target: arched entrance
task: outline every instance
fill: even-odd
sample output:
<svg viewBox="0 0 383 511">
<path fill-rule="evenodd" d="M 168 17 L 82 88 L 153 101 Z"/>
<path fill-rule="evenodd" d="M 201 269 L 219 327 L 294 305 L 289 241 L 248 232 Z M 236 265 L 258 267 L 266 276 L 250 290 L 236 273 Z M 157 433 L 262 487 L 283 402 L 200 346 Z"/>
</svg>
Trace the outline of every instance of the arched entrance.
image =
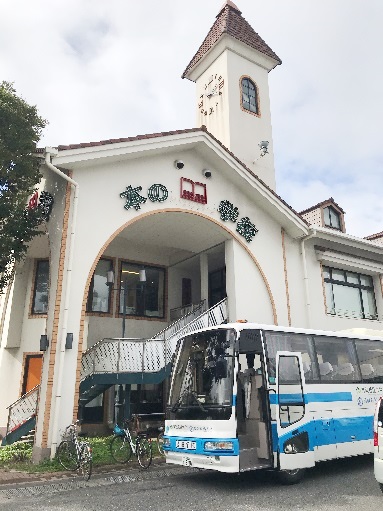
<svg viewBox="0 0 383 511">
<path fill-rule="evenodd" d="M 235 321 L 237 294 L 242 292 L 236 283 L 236 274 L 244 271 L 265 301 L 270 312 L 268 322 L 275 322 L 276 317 L 274 304 L 268 283 L 256 259 L 248 247 L 225 225 L 199 212 L 176 209 L 165 209 L 138 216 L 113 233 L 98 253 L 88 277 L 87 290 L 84 294 L 80 338 L 80 347 L 78 361 L 79 375 L 83 358 L 83 351 L 92 349 L 102 339 L 117 339 L 122 337 L 132 339 L 150 339 L 200 306 L 201 312 L 215 305 L 228 295 L 228 319 Z M 82 415 L 85 420 L 113 423 L 116 417 L 116 406 L 124 403 L 125 413 L 163 410 L 164 388 L 159 392 L 161 382 L 153 381 L 142 385 L 127 377 L 117 388 L 110 378 L 104 380 L 105 384 L 98 395 L 88 394 L 87 400 L 82 398 L 84 385 L 77 382 L 78 396 L 83 403 Z M 114 271 L 114 281 L 112 286 L 107 286 L 107 271 Z M 147 275 L 144 283 L 140 278 L 142 270 Z M 112 353 L 104 353 L 104 359 L 114 357 Z M 106 392 L 106 400 L 101 401 L 101 392 Z M 148 406 L 150 400 L 158 406 Z M 153 399 L 156 392 L 158 400 Z"/>
</svg>

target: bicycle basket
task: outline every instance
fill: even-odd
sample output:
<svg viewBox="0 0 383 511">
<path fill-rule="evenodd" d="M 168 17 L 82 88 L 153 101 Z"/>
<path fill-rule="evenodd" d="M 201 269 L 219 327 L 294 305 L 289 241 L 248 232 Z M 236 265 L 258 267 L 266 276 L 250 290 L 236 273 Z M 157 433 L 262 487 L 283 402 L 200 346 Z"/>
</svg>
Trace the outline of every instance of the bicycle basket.
<svg viewBox="0 0 383 511">
<path fill-rule="evenodd" d="M 121 429 L 117 424 L 114 426 L 113 433 L 117 436 L 124 436 L 124 434 L 125 434 L 123 429 Z"/>
</svg>

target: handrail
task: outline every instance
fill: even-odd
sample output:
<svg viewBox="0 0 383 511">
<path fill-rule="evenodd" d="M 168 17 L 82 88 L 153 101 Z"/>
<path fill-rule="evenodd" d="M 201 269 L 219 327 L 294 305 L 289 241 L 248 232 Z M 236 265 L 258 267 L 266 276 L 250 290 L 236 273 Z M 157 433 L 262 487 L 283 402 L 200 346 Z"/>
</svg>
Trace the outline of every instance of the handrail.
<svg viewBox="0 0 383 511">
<path fill-rule="evenodd" d="M 28 396 L 35 391 L 40 387 L 40 384 L 39 384 L 25 394 L 19 398 L 14 402 L 7 407 L 5 408 L 8 409 L 9 409 L 15 405 L 19 402 L 22 401 Z"/>
<path fill-rule="evenodd" d="M 104 338 L 98 342 L 84 353 L 82 358 L 81 381 L 92 375 L 97 374 L 142 373 L 155 373 L 164 369 L 173 358 L 180 337 L 201 328 L 217 325 L 227 321 L 227 299 L 225 298 L 211 308 L 195 317 L 193 313 L 188 315 L 189 322 L 183 324 L 177 321 L 177 326 L 173 330 L 174 323 L 150 339 L 125 338 Z M 196 309 L 194 313 L 200 310 Z"/>
<path fill-rule="evenodd" d="M 37 406 L 39 393 L 40 389 L 40 385 L 36 386 L 13 403 L 6 408 L 9 410 L 8 416 L 7 427 L 6 435 L 7 434 L 12 431 L 25 422 L 30 418 L 37 413 Z"/>
</svg>

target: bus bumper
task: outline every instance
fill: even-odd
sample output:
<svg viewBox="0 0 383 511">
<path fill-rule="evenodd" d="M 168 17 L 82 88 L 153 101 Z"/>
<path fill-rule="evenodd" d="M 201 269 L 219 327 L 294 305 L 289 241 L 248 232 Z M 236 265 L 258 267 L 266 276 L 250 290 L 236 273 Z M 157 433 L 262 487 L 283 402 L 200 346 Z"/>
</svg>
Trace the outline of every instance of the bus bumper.
<svg viewBox="0 0 383 511">
<path fill-rule="evenodd" d="M 230 456 L 208 455 L 191 454 L 187 453 L 170 451 L 166 451 L 165 454 L 167 464 L 174 464 L 203 469 L 219 471 L 229 473 L 239 473 L 239 456 Z"/>
</svg>

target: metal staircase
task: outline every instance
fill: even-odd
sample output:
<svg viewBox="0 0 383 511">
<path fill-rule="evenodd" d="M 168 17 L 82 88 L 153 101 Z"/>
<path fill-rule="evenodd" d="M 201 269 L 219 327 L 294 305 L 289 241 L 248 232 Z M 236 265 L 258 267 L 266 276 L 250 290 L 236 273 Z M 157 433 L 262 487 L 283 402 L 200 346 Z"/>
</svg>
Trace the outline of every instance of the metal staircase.
<svg viewBox="0 0 383 511">
<path fill-rule="evenodd" d="M 164 329 L 150 339 L 128 339 L 116 338 L 110 339 L 106 338 L 100 341 L 86 351 L 83 356 L 82 361 L 80 392 L 80 402 L 83 406 L 112 385 L 121 384 L 160 383 L 170 374 L 172 360 L 180 337 L 204 327 L 217 325 L 227 321 L 227 299 L 224 299 L 210 309 L 205 310 L 205 301 L 201 303 L 187 314 Z"/>
<path fill-rule="evenodd" d="M 218 325 L 227 321 L 227 298 L 207 310 L 204 301 L 150 339 L 107 338 L 103 339 L 83 353 L 80 381 L 80 405 L 85 405 L 109 387 L 119 384 L 148 383 L 161 383 L 166 377 L 170 375 L 172 360 L 175 353 L 178 341 L 181 337 L 201 328 Z M 18 440 L 35 427 L 36 419 L 39 385 L 8 407 L 9 415 L 6 435 L 2 441 L 2 445 L 8 445 Z"/>
<path fill-rule="evenodd" d="M 9 409 L 7 427 L 7 432 L 1 443 L 2 446 L 9 445 L 16 441 L 20 440 L 24 436 L 31 432 L 34 428 L 36 423 L 36 416 L 38 399 L 40 388 L 40 384 L 26 394 L 10 405 L 7 409 Z"/>
</svg>

